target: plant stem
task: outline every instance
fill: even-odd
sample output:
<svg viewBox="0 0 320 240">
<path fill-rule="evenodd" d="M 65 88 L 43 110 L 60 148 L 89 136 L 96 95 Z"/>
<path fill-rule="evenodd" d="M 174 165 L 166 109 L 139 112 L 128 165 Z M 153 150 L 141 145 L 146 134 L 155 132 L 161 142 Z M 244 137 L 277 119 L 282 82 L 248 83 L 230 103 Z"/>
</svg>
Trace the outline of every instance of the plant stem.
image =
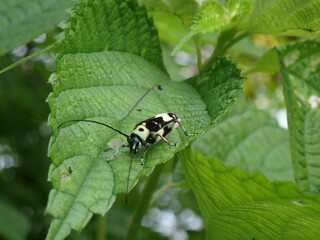
<svg viewBox="0 0 320 240">
<path fill-rule="evenodd" d="M 221 33 L 218 40 L 217 44 L 213 52 L 209 58 L 207 60 L 201 67 L 201 71 L 207 70 L 213 66 L 216 61 L 218 57 L 226 53 L 227 50 L 234 45 L 234 44 L 248 35 L 246 32 L 241 34 L 237 35 L 238 31 L 234 28 L 232 28 Z"/>
<path fill-rule="evenodd" d="M 212 67 L 214 64 L 217 58 L 225 53 L 226 49 L 225 50 L 225 46 L 229 40 L 233 38 L 236 33 L 235 29 L 231 29 L 221 32 L 220 36 L 219 36 L 217 44 L 214 49 L 214 50 L 211 55 L 203 65 L 202 64 L 201 71 L 202 71 L 206 70 Z"/>
<path fill-rule="evenodd" d="M 240 34 L 234 38 L 229 41 L 225 46 L 225 51 L 231 47 L 237 42 L 244 38 L 245 37 L 246 37 L 250 34 L 246 33 L 241 33 L 243 34 Z"/>
<path fill-rule="evenodd" d="M 187 182 L 177 182 L 175 183 L 170 181 L 157 191 L 153 194 L 151 201 L 151 204 L 155 201 L 162 195 L 167 191 L 170 189 L 175 188 L 185 188 L 187 186 Z"/>
<path fill-rule="evenodd" d="M 200 38 L 198 34 L 197 34 L 193 36 L 193 40 L 195 44 L 197 56 L 197 64 L 198 70 L 199 72 L 201 67 L 202 61 L 201 46 Z"/>
<path fill-rule="evenodd" d="M 98 224 L 97 228 L 98 226 L 97 233 L 97 240 L 105 240 L 107 239 L 106 230 L 106 222 L 107 214 L 104 215 L 106 216 L 100 216 L 99 214 L 98 220 Z"/>
<path fill-rule="evenodd" d="M 137 236 L 140 228 L 142 219 L 146 212 L 149 207 L 152 195 L 155 190 L 157 183 L 162 172 L 165 166 L 165 164 L 160 164 L 162 165 L 158 165 L 149 178 L 145 187 L 143 191 L 135 213 L 130 224 L 126 240 L 132 240 L 136 239 Z"/>
<path fill-rule="evenodd" d="M 0 69 L 0 74 L 1 74 L 11 69 L 20 65 L 28 60 L 37 56 L 52 49 L 57 46 L 54 44 L 51 45 L 37 52 L 22 59 L 12 64 L 1 70 Z"/>
</svg>

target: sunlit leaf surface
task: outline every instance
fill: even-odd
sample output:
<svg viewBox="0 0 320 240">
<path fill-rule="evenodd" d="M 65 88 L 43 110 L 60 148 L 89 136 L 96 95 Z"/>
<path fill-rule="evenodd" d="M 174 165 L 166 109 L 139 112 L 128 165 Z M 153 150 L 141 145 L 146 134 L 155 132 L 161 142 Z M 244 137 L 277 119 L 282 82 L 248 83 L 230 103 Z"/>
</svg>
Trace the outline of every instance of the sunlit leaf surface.
<svg viewBox="0 0 320 240">
<path fill-rule="evenodd" d="M 318 226 L 320 222 L 320 199 L 318 195 L 305 195 L 299 192 L 297 188 L 293 183 L 287 182 L 271 182 L 263 175 L 259 173 L 247 173 L 237 167 L 230 167 L 226 166 L 219 160 L 215 158 L 206 158 L 197 153 L 192 153 L 190 149 L 179 152 L 178 155 L 190 184 L 195 194 L 201 210 L 206 225 L 207 239 L 217 240 L 224 239 L 228 240 L 241 239 L 260 239 L 264 240 L 277 239 L 290 240 L 301 239 L 306 240 L 313 239 L 317 239 L 320 233 Z"/>
<path fill-rule="evenodd" d="M 319 193 L 320 189 L 320 175 L 319 171 L 320 145 L 320 80 L 320 42 L 316 40 L 308 40 L 303 42 L 299 42 L 280 49 L 279 52 L 281 67 L 281 71 L 284 81 L 284 94 L 286 102 L 288 114 L 288 123 L 289 127 L 291 152 L 294 170 L 295 178 L 299 187 L 303 191 L 309 191 Z"/>
<path fill-rule="evenodd" d="M 230 165 L 238 166 L 247 171 L 252 172 L 262 172 L 269 178 L 273 180 L 283 180 L 294 181 L 291 162 L 288 131 L 279 127 L 275 119 L 270 116 L 267 112 L 258 109 L 244 100 L 242 100 L 230 109 L 226 115 L 220 120 L 215 128 L 211 129 L 193 143 L 193 149 L 200 152 L 206 156 L 216 157 L 222 160 L 225 164 Z"/>
</svg>

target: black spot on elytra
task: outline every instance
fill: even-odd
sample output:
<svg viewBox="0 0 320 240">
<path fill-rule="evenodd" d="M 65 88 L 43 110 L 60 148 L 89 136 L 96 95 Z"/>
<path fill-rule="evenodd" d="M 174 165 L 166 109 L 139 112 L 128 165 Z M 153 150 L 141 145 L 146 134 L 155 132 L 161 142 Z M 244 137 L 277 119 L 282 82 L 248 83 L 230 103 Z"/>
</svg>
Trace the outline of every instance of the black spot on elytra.
<svg viewBox="0 0 320 240">
<path fill-rule="evenodd" d="M 137 129 L 142 132 L 145 130 L 142 128 Z"/>
<path fill-rule="evenodd" d="M 152 118 L 145 121 L 146 127 L 149 131 L 157 132 L 158 131 L 161 129 L 163 124 L 165 123 L 162 117 L 158 117 L 156 118 Z"/>
</svg>

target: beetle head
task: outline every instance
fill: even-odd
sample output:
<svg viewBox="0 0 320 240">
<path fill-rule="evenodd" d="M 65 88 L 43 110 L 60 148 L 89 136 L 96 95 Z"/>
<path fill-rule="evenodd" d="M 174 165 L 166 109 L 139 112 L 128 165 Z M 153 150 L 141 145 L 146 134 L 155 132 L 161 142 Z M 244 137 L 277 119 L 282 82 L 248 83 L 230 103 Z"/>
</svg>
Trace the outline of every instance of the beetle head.
<svg viewBox="0 0 320 240">
<path fill-rule="evenodd" d="M 128 137 L 127 141 L 128 140 L 129 145 L 130 149 L 130 153 L 132 154 L 136 154 L 138 151 L 141 145 L 141 141 L 140 140 L 137 136 L 138 135 L 132 134 Z"/>
</svg>

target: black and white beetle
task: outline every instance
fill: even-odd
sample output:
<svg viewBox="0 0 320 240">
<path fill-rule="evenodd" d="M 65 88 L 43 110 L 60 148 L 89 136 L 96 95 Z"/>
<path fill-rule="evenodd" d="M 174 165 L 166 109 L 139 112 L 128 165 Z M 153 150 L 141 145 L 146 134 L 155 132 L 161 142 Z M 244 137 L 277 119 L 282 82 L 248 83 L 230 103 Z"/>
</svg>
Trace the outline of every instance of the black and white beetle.
<svg viewBox="0 0 320 240">
<path fill-rule="evenodd" d="M 132 155 L 137 154 L 141 146 L 144 146 L 145 148 L 140 161 L 140 165 L 144 165 L 144 159 L 149 146 L 161 140 L 171 146 L 177 146 L 177 143 L 170 143 L 165 137 L 175 128 L 180 126 L 182 130 L 186 136 L 194 136 L 198 134 L 196 133 L 189 134 L 180 122 L 182 120 L 177 115 L 173 113 L 168 112 L 166 113 L 162 113 L 150 118 L 140 122 L 136 125 L 130 135 L 125 134 L 125 133 L 106 124 L 92 120 L 69 120 L 64 122 L 57 127 L 60 128 L 64 124 L 70 122 L 79 122 L 79 121 L 99 124 L 109 128 L 119 133 L 127 138 L 127 143 L 121 147 L 129 147 L 131 157 L 128 175 L 126 191 L 126 203 L 127 199 L 129 185 L 130 175 L 132 164 Z"/>
</svg>

